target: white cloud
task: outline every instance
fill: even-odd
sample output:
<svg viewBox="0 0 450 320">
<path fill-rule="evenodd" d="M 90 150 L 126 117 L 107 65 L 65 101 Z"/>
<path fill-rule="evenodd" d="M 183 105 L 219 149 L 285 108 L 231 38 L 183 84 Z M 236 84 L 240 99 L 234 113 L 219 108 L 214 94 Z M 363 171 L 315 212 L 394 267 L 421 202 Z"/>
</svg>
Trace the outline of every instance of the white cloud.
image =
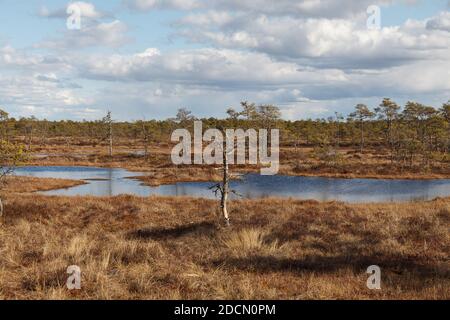
<svg viewBox="0 0 450 320">
<path fill-rule="evenodd" d="M 130 39 L 127 35 L 128 29 L 127 25 L 117 19 L 111 22 L 94 23 L 89 25 L 83 25 L 80 30 L 68 30 L 64 32 L 64 36 L 60 38 L 47 40 L 35 45 L 39 48 L 47 48 L 61 50 L 76 50 L 88 47 L 96 47 L 101 46 L 114 47 L 118 47 L 123 45 L 130 41 Z"/>
<path fill-rule="evenodd" d="M 450 11 L 445 11 L 447 12 L 441 12 L 440 15 L 429 20 L 428 19 L 427 25 L 426 25 L 428 29 L 435 30 L 440 30 L 450 32 Z"/>
<path fill-rule="evenodd" d="M 188 10 L 197 8 L 201 6 L 201 0 L 123 0 L 123 3 L 129 8 L 133 10 L 142 11 L 147 11 L 155 9 L 173 9 Z"/>
<path fill-rule="evenodd" d="M 409 20 L 403 26 L 395 27 L 386 27 L 379 30 L 368 30 L 365 25 L 365 19 L 305 19 L 286 16 L 280 17 L 271 17 L 264 15 L 249 15 L 245 14 L 232 17 L 224 13 L 208 12 L 187 16 L 179 21 L 180 35 L 198 43 L 209 43 L 218 47 L 251 50 L 268 54 L 283 59 L 295 59 L 314 66 L 322 66 L 340 68 L 377 68 L 393 66 L 408 63 L 412 60 L 433 59 L 449 52 L 450 42 L 448 35 L 429 29 L 430 22 Z M 439 26 L 445 26 L 442 14 Z"/>
<path fill-rule="evenodd" d="M 172 25 L 174 33 L 194 43 L 193 49 L 171 49 L 150 48 L 133 52 L 130 47 L 123 47 L 128 43 L 130 30 L 124 22 L 113 19 L 90 3 L 84 1 L 82 11 L 85 16 L 81 30 L 64 30 L 57 36 L 38 43 L 34 49 L 21 50 L 7 45 L 0 48 L 0 103 L 19 114 L 58 118 L 99 118 L 105 109 L 111 109 L 119 119 L 150 117 L 164 118 L 172 116 L 178 107 L 189 107 L 197 116 L 223 116 L 227 106 L 237 106 L 241 100 L 278 104 L 286 118 L 309 117 L 326 117 L 336 109 L 346 114 L 359 101 L 375 106 L 377 100 L 385 96 L 401 101 L 408 99 L 435 101 L 439 99 L 446 101 L 450 95 L 450 58 L 449 11 L 421 21 L 410 19 L 400 26 L 385 27 L 378 31 L 366 29 L 366 9 L 369 4 L 384 4 L 398 1 L 314 0 L 280 1 L 258 0 L 188 0 L 123 0 L 130 9 L 141 11 L 174 9 L 188 11 Z M 67 18 L 65 9 L 52 11 L 43 9 L 40 15 L 50 18 Z M 142 41 L 136 47 L 145 46 Z"/>
<path fill-rule="evenodd" d="M 65 29 L 61 37 L 53 38 L 49 38 L 35 45 L 36 48 L 40 48 L 55 49 L 59 51 L 70 50 L 71 51 L 88 47 L 98 47 L 102 46 L 111 47 L 118 47 L 123 45 L 130 41 L 129 37 L 127 36 L 128 28 L 124 22 L 116 19 L 111 19 L 112 15 L 108 13 L 99 11 L 91 2 L 76 1 L 67 3 L 66 7 L 57 9 L 52 11 L 42 6 L 39 13 L 40 17 L 67 19 L 69 16 L 66 9 L 74 7 L 78 7 L 81 14 L 80 29 L 69 30 Z"/>
<path fill-rule="evenodd" d="M 4 46 L 0 48 L 0 65 L 5 66 L 3 67 L 10 66 L 16 66 L 16 67 L 20 66 L 24 67 L 33 65 L 39 62 L 41 60 L 34 56 L 27 55 L 23 52 L 19 52 L 15 49 L 9 45 Z"/>
<path fill-rule="evenodd" d="M 97 19 L 103 18 L 108 15 L 103 12 L 98 11 L 92 3 L 80 1 L 76 1 L 68 3 L 66 7 L 57 9 L 55 10 L 51 10 L 44 6 L 41 7 L 38 13 L 41 17 L 52 18 L 56 18 L 67 19 L 68 16 L 67 11 L 68 6 L 75 6 L 79 8 L 82 18 Z"/>
<path fill-rule="evenodd" d="M 394 96 L 413 94 L 437 94 L 450 91 L 450 60 L 441 59 L 439 63 L 433 60 L 422 60 L 376 71 L 364 70 L 357 71 L 303 66 L 295 62 L 285 62 L 273 60 L 267 54 L 246 52 L 227 49 L 199 49 L 160 53 L 150 49 L 145 52 L 155 52 L 149 54 L 99 56 L 81 60 L 77 67 L 80 74 L 89 79 L 135 84 L 142 83 L 179 85 L 190 90 L 196 89 L 229 92 L 238 92 L 245 90 L 261 100 L 269 102 L 272 97 L 274 103 L 290 105 L 310 100 L 329 100 L 353 97 Z M 260 95 L 264 91 L 268 96 Z"/>
<path fill-rule="evenodd" d="M 56 75 L 52 75 L 54 81 L 44 81 L 38 76 L 33 76 L 22 75 L 18 76 L 0 76 L 0 105 L 8 107 L 8 111 L 13 111 L 13 113 L 23 116 L 35 115 L 41 118 L 46 117 L 54 117 L 57 113 L 75 115 L 74 111 L 78 110 L 84 106 L 93 104 L 94 100 L 77 90 L 66 88 L 56 79 Z"/>
<path fill-rule="evenodd" d="M 268 56 L 264 54 L 237 51 L 233 50 L 203 49 L 184 50 L 162 54 L 152 49 L 148 49 L 143 53 L 128 55 L 94 56 L 88 59 L 83 59 L 80 63 L 81 74 L 91 79 L 130 82 L 136 81 L 141 82 L 164 81 L 196 85 L 211 86 L 227 88 L 240 87 L 277 86 L 283 84 L 294 84 L 324 81 L 333 82 L 347 81 L 342 71 L 331 69 L 318 70 L 309 68 L 302 68 L 296 63 L 274 61 Z"/>
<path fill-rule="evenodd" d="M 210 6 L 216 8 L 234 11 L 241 11 L 253 13 L 258 13 L 274 15 L 278 15 L 317 17 L 348 17 L 359 14 L 366 11 L 367 7 L 371 5 L 384 4 L 394 2 L 389 0 L 342 0 L 338 1 L 332 0 L 280 0 L 276 1 L 266 0 L 213 0 L 211 1 L 205 1 Z"/>
<path fill-rule="evenodd" d="M 22 50 L 18 50 L 9 45 L 0 48 L 0 66 L 3 71 L 8 71 L 17 73 L 22 72 L 28 75 L 30 72 L 51 73 L 57 70 L 61 74 L 66 74 L 72 72 L 72 67 L 64 57 L 50 54 L 36 54 L 25 52 Z"/>
<path fill-rule="evenodd" d="M 338 101 L 352 101 L 363 100 L 369 97 L 382 97 L 386 96 L 411 98 L 426 95 L 440 97 L 450 94 L 450 63 L 448 58 L 435 61 L 426 59 L 380 70 L 347 70 L 328 68 L 317 68 L 292 61 L 278 61 L 267 54 L 226 49 L 197 49 L 162 52 L 155 48 L 129 55 L 84 53 L 64 56 L 61 60 L 70 61 L 70 66 L 63 70 L 64 77 L 59 73 L 50 72 L 39 56 L 28 56 L 29 61 L 34 61 L 33 70 L 41 70 L 30 76 L 16 76 L 9 82 L 4 81 L 0 94 L 0 103 L 7 105 L 65 107 L 98 109 L 107 106 L 125 118 L 127 114 L 156 116 L 169 115 L 179 106 L 188 106 L 197 111 L 199 115 L 206 113 L 221 116 L 226 107 L 237 104 L 241 100 L 247 99 L 263 103 L 274 103 L 280 105 L 286 118 L 300 113 L 304 116 L 324 115 L 332 108 L 326 105 L 339 106 Z M 76 77 L 97 83 L 95 90 L 73 90 L 81 87 L 74 84 Z M 20 58 L 20 52 L 8 47 L 5 52 L 16 52 Z M 348 110 L 353 106 L 346 104 Z"/>
<path fill-rule="evenodd" d="M 169 9 L 190 10 L 196 9 L 211 10 L 223 10 L 235 12 L 260 13 L 274 15 L 306 16 L 313 17 L 347 17 L 359 14 L 366 11 L 368 6 L 377 4 L 382 5 L 396 2 L 400 2 L 403 0 L 304 0 L 279 0 L 275 1 L 271 0 L 123 0 L 123 3 L 128 7 L 134 10 L 145 11 L 171 8 Z"/>
</svg>

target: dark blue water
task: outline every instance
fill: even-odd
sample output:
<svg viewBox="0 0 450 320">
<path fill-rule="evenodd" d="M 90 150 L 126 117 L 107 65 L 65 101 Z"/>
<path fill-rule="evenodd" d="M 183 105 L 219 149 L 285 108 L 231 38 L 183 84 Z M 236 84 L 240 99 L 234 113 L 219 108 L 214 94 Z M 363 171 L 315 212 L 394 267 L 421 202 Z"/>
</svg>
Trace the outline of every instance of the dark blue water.
<svg viewBox="0 0 450 320">
<path fill-rule="evenodd" d="M 230 184 L 235 191 L 245 198 L 280 197 L 303 199 L 312 199 L 322 201 L 337 200 L 351 202 L 379 202 L 429 200 L 439 197 L 450 196 L 450 180 L 385 180 L 363 179 L 340 179 L 316 177 L 276 176 L 262 176 L 255 174 L 244 176 L 243 181 L 234 181 Z M 15 171 L 16 175 L 40 177 L 86 180 L 87 184 L 67 189 L 56 190 L 42 193 L 49 195 L 61 195 L 72 196 L 79 195 L 110 196 L 122 194 L 132 194 L 140 196 L 158 195 L 169 196 L 189 196 L 209 198 L 215 198 L 214 194 L 208 189 L 215 183 L 205 182 L 191 182 L 155 187 L 144 186 L 140 181 L 126 178 L 145 174 L 132 172 L 122 169 L 118 169 L 83 167 L 22 167 Z"/>
</svg>

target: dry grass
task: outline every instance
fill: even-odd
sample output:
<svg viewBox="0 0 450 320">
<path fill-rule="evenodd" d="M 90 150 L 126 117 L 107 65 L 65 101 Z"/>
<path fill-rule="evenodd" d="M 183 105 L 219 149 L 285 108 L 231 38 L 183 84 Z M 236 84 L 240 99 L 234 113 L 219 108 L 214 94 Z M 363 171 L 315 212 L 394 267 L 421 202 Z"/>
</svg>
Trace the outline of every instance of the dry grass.
<svg viewBox="0 0 450 320">
<path fill-rule="evenodd" d="M 172 166 L 166 168 L 154 169 L 146 172 L 146 174 L 142 176 L 136 176 L 135 178 L 142 181 L 146 185 L 152 186 L 156 186 L 168 184 L 173 184 L 179 182 L 216 182 L 221 181 L 222 177 L 219 171 L 214 169 L 215 168 L 207 167 L 188 166 L 180 168 Z"/>
<path fill-rule="evenodd" d="M 349 205 L 335 202 L 325 203 L 273 199 L 240 201 L 231 203 L 232 228 L 217 230 L 214 214 L 215 201 L 185 198 L 143 198 L 128 196 L 105 198 L 83 197 L 75 198 L 9 194 L 0 230 L 0 298 L 7 299 L 280 299 L 450 299 L 449 253 L 450 249 L 450 199 L 440 199 L 429 202 L 402 204 Z M 66 267 L 77 264 L 82 270 L 82 290 L 70 293 L 65 287 Z M 371 291 L 366 288 L 366 268 L 374 263 L 382 268 L 382 291 Z"/>
<path fill-rule="evenodd" d="M 85 184 L 85 182 L 78 180 L 61 179 L 45 178 L 27 177 L 17 176 L 8 176 L 4 178 L 1 184 L 1 188 L 2 192 L 11 193 L 29 193 L 41 191 L 47 191 L 51 190 L 68 188 L 73 187 L 79 185 Z"/>
</svg>

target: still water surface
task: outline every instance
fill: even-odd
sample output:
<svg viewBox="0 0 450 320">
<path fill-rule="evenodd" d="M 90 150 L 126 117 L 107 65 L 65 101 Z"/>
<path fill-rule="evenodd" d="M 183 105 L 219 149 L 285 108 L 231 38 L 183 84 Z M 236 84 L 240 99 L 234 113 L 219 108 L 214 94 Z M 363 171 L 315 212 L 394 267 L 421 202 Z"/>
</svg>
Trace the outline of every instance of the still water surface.
<svg viewBox="0 0 450 320">
<path fill-rule="evenodd" d="M 450 196 L 450 180 L 385 180 L 363 179 L 342 179 L 315 177 L 275 176 L 261 176 L 257 174 L 249 174 L 241 181 L 233 181 L 231 185 L 243 198 L 282 197 L 288 197 L 300 199 L 312 199 L 322 201 L 337 200 L 351 202 L 372 202 L 430 200 L 439 197 Z M 58 195 L 73 196 L 78 195 L 111 196 L 122 194 L 132 194 L 140 196 L 158 195 L 169 196 L 188 196 L 210 198 L 215 198 L 209 187 L 215 183 L 207 182 L 190 182 L 154 187 L 144 186 L 140 181 L 126 178 L 145 174 L 119 169 L 84 167 L 22 167 L 16 169 L 15 175 L 51 178 L 74 179 L 85 180 L 87 184 L 66 189 L 55 190 L 41 193 L 49 195 Z"/>
</svg>

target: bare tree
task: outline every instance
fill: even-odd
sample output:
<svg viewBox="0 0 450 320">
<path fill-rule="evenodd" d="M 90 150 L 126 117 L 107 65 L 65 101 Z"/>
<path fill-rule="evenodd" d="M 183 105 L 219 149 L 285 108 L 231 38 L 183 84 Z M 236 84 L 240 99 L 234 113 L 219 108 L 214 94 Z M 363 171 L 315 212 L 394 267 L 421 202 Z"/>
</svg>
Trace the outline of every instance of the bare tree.
<svg viewBox="0 0 450 320">
<path fill-rule="evenodd" d="M 240 177 L 238 176 L 240 175 L 231 173 L 229 167 L 230 161 L 230 156 L 234 156 L 236 148 L 236 141 L 233 139 L 229 139 L 224 128 L 218 129 L 221 131 L 224 138 L 221 144 L 218 149 L 222 151 L 223 160 L 221 168 L 217 169 L 222 172 L 222 181 L 209 188 L 214 192 L 216 196 L 220 194 L 220 214 L 227 227 L 230 226 L 230 220 L 228 208 L 228 202 L 230 194 L 233 194 L 237 196 L 241 196 L 234 189 L 230 188 L 230 181 L 234 178 Z"/>
<path fill-rule="evenodd" d="M 221 214 L 226 226 L 230 226 L 230 221 L 228 209 L 228 201 L 230 192 L 235 192 L 231 190 L 229 185 L 231 177 L 229 170 L 229 164 L 228 157 L 232 152 L 232 150 L 227 150 L 227 139 L 224 138 L 222 148 L 223 160 L 223 164 L 220 169 L 222 172 L 222 181 L 219 183 L 211 187 L 211 188 L 216 195 L 220 195 L 220 206 Z"/>
</svg>

